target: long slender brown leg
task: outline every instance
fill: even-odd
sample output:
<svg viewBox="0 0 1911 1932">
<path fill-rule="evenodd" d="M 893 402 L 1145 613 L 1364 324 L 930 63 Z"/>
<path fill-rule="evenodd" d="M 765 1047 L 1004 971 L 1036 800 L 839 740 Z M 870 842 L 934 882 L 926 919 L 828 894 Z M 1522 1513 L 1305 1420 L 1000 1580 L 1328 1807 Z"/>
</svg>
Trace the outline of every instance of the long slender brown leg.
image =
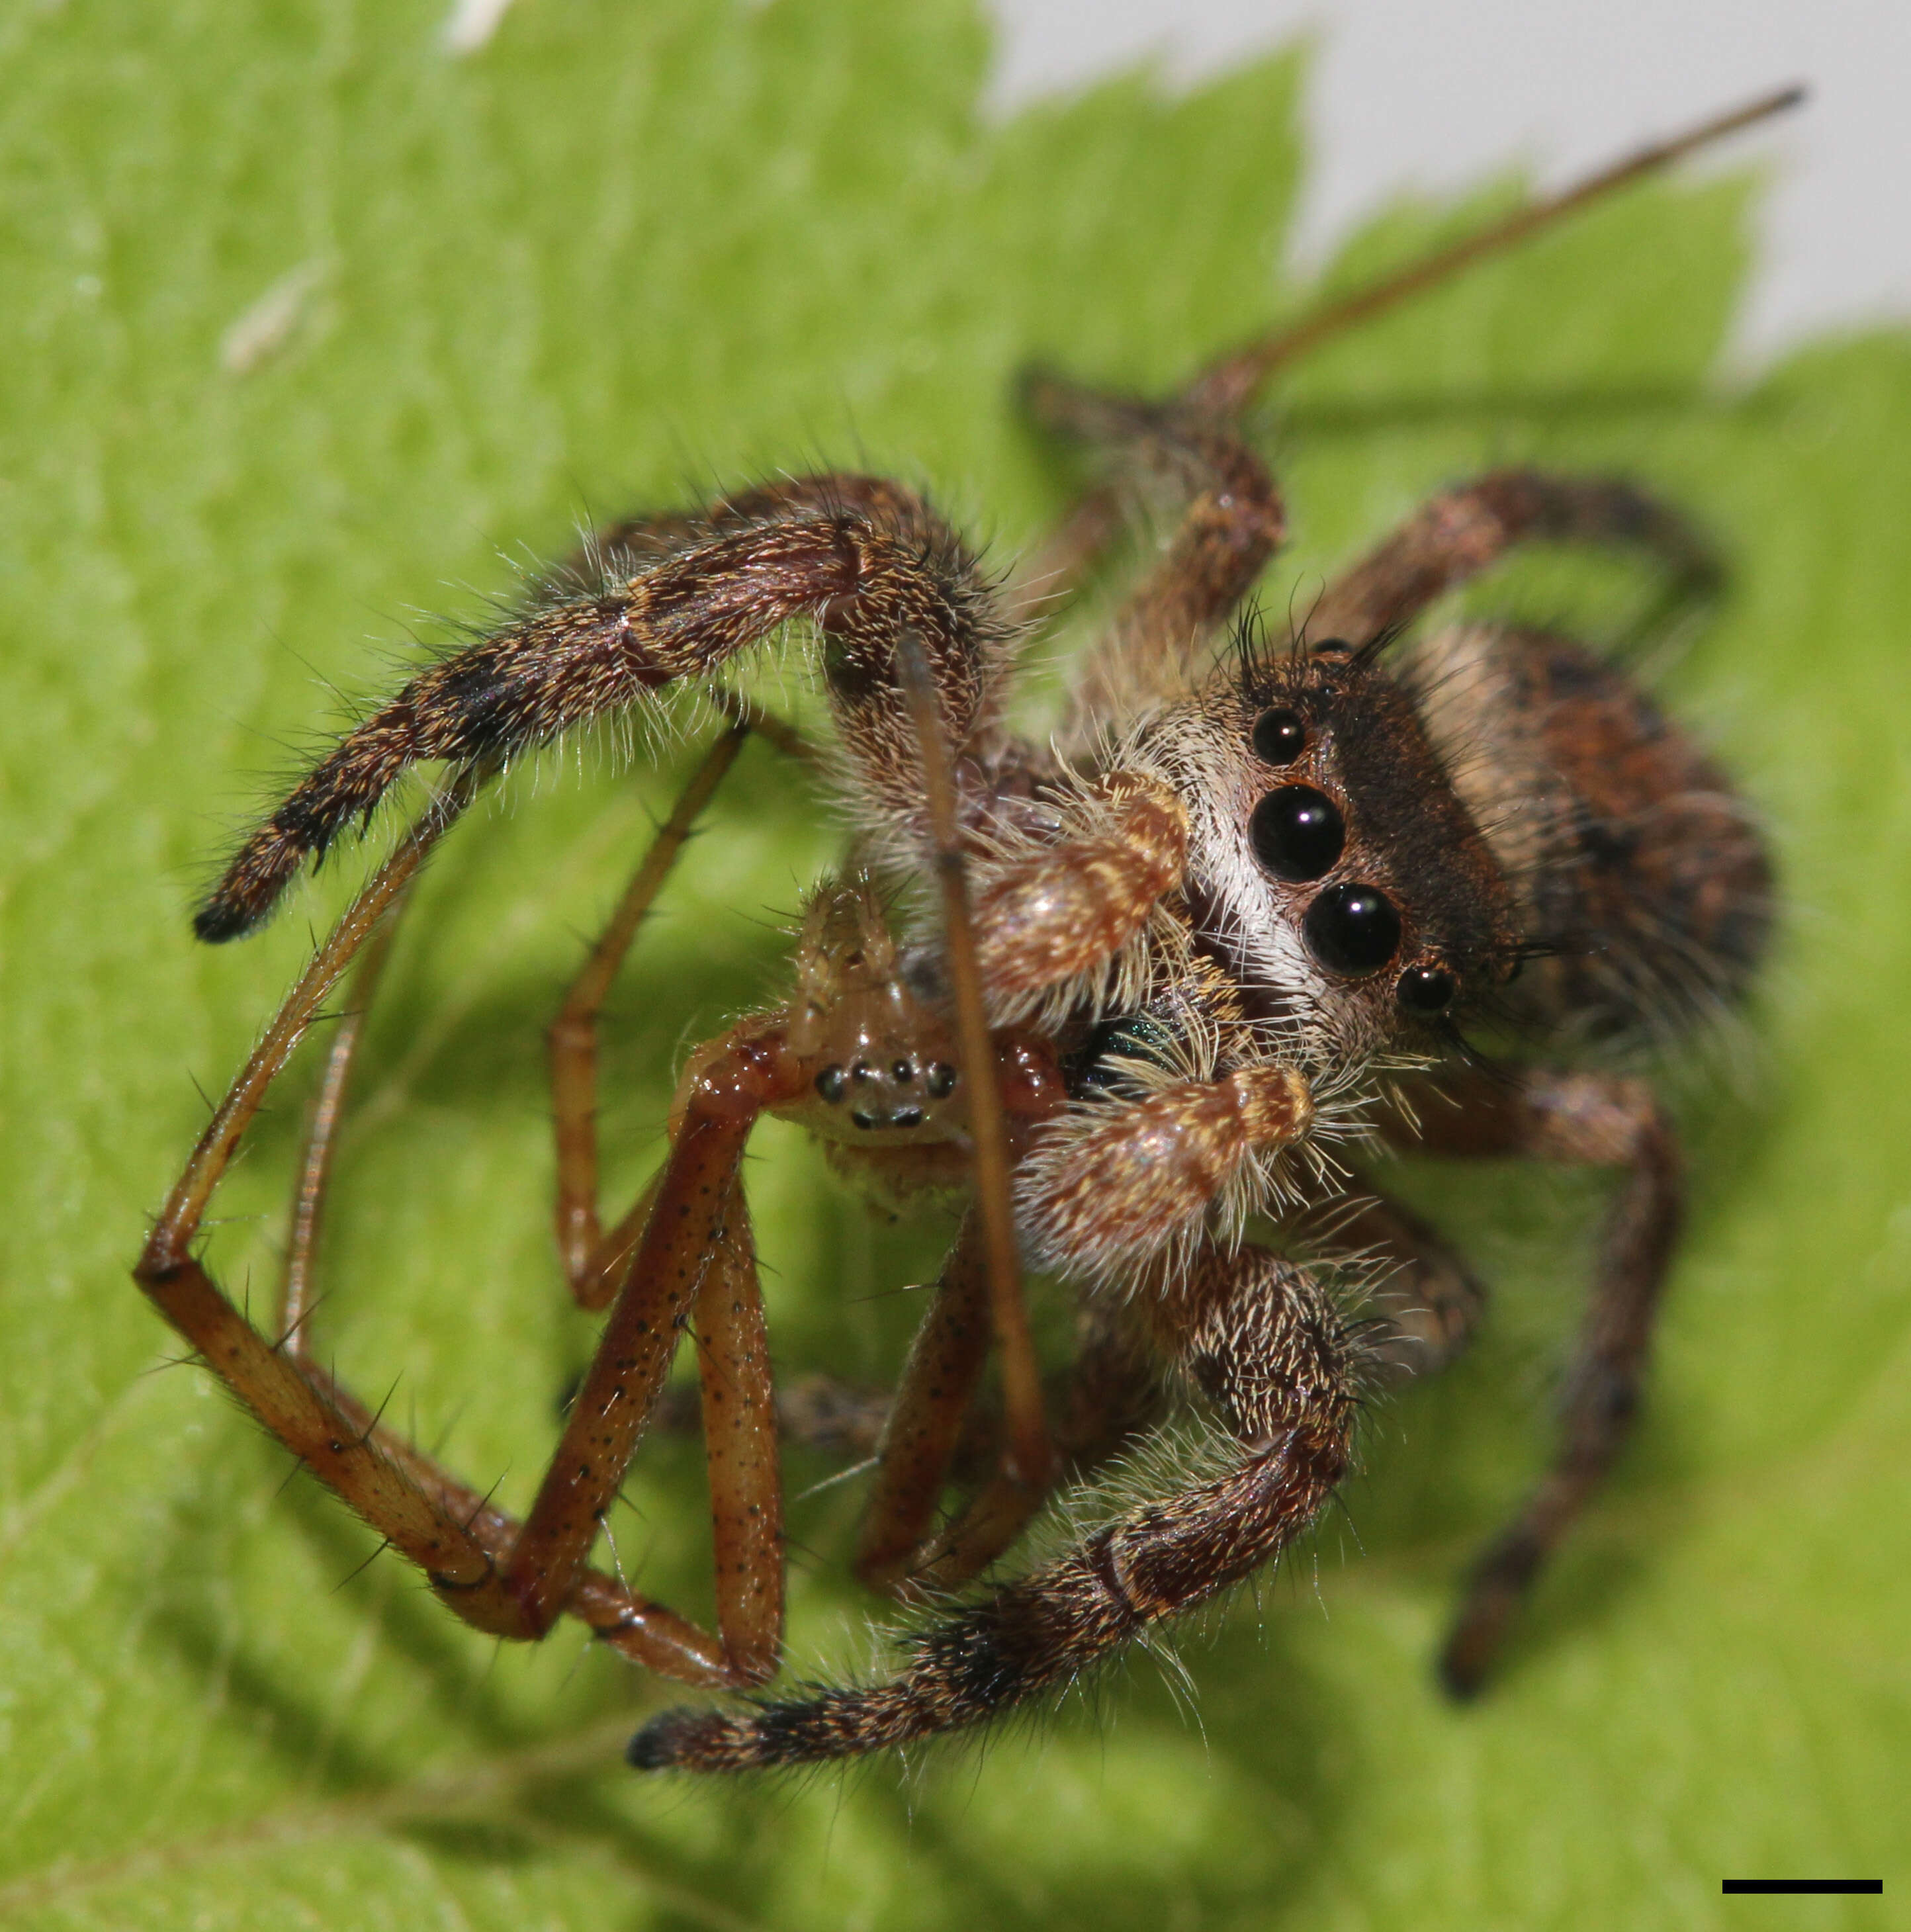
<svg viewBox="0 0 1911 1932">
<path fill-rule="evenodd" d="M 1055 1434 L 1059 1482 L 1084 1480 L 1135 1440 L 1154 1419 L 1160 1407 L 1160 1376 L 1119 1308 L 1091 1295 L 1078 1320 L 1076 1355 L 1068 1376 Z M 912 1566 L 910 1581 L 920 1594 L 946 1593 L 974 1580 L 1010 1547 L 1025 1528 L 1030 1513 L 1026 1497 L 998 1474 L 989 1479 L 944 1532 L 923 1544 Z"/>
<path fill-rule="evenodd" d="M 1693 526 L 1676 512 L 1635 487 L 1618 479 L 1565 478 L 1529 470 L 1513 469 L 1491 473 L 1430 500 L 1369 556 L 1334 581 L 1306 618 L 1306 635 L 1318 645 L 1334 640 L 1358 648 L 1408 622 L 1438 596 L 1490 566 L 1516 544 L 1536 540 L 1620 545 L 1642 548 L 1666 564 L 1678 596 L 1692 596 L 1716 586 L 1720 574 L 1718 560 Z"/>
<path fill-rule="evenodd" d="M 208 1202 L 265 1095 L 334 988 L 415 874 L 424 856 L 468 804 L 478 783 L 475 775 L 461 779 L 430 808 L 342 918 L 292 991 L 204 1132 L 161 1212 L 134 1270 L 135 1279 L 160 1312 L 265 1424 L 415 1563 L 460 1586 L 480 1583 L 490 1570 L 489 1558 L 470 1535 L 323 1400 L 292 1360 L 269 1346 L 220 1292 L 192 1252 Z"/>
<path fill-rule="evenodd" d="M 707 1058 L 679 1144 L 658 1191 L 659 1225 L 636 1256 L 647 1271 L 614 1315 L 591 1381 L 542 1492 L 543 1543 L 524 1529 L 388 1430 L 314 1363 L 269 1344 L 220 1292 L 191 1251 L 208 1202 L 266 1093 L 331 993 L 400 897 L 433 844 L 470 802 L 481 779 L 464 776 L 428 812 L 339 922 L 289 998 L 206 1131 L 156 1223 L 134 1274 L 158 1309 L 266 1427 L 430 1579 L 434 1589 L 470 1622 L 501 1636 L 539 1636 L 560 1610 L 576 1614 L 626 1653 L 663 1672 L 700 1683 L 751 1682 L 759 1672 L 747 1658 L 740 1669 L 692 1625 L 584 1566 L 584 1559 L 623 1468 L 641 1414 L 603 1426 L 604 1411 L 640 1392 L 654 1354 L 665 1365 L 679 1334 L 674 1319 L 664 1340 L 647 1336 L 644 1318 L 665 1308 L 688 1310 L 711 1252 L 721 1247 L 736 1156 L 763 1095 L 779 1094 L 775 1042 L 740 1037 Z M 584 1454 L 602 1440 L 614 1454 L 627 1433 L 614 1476 L 589 1467 Z"/>
<path fill-rule="evenodd" d="M 1591 1163 L 1620 1168 L 1622 1179 L 1604 1226 L 1588 1309 L 1562 1390 L 1562 1441 L 1552 1466 L 1520 1513 L 1481 1556 L 1441 1659 L 1444 1680 L 1457 1696 L 1473 1695 L 1491 1670 L 1510 1621 L 1540 1570 L 1603 1481 L 1629 1433 L 1637 1410 L 1652 1331 L 1683 1214 L 1683 1164 L 1671 1124 L 1645 1082 L 1594 1073 L 1510 1069 L 1498 1078 L 1468 1074 L 1438 1081 L 1430 1098 L 1416 1098 L 1420 1146 L 1428 1153 Z"/>
<path fill-rule="evenodd" d="M 1055 1468 L 1038 1362 L 1029 1328 L 1012 1184 L 1007 1124 L 968 890 L 965 850 L 958 829 L 955 785 L 938 706 L 933 666 L 914 630 L 905 627 L 897 638 L 898 665 L 916 734 L 944 913 L 945 962 L 967 1093 L 974 1172 L 974 1221 L 984 1258 L 992 1332 L 1000 1358 L 1004 1414 L 1003 1454 L 988 1492 L 998 1520 L 1016 1514 L 1024 1522 L 1045 1497 Z"/>
<path fill-rule="evenodd" d="M 1510 250 L 1580 210 L 1640 180 L 1664 170 L 1703 147 L 1798 104 L 1805 97 L 1802 87 L 1792 86 L 1774 92 L 1661 142 L 1651 144 L 1550 197 L 1533 202 L 1348 295 L 1332 298 L 1293 322 L 1229 352 L 1208 366 L 1187 391 L 1188 399 L 1216 412 L 1232 414 L 1246 407 L 1270 376 L 1326 341 L 1393 309 L 1485 260 Z"/>
<path fill-rule="evenodd" d="M 410 892 L 408 885 L 394 897 L 388 912 L 364 942 L 352 975 L 350 993 L 330 1043 L 320 1083 L 311 1106 L 290 1218 L 276 1329 L 280 1351 L 301 1363 L 312 1359 L 309 1318 L 314 1301 L 317 1256 L 336 1144 L 352 1070 L 366 1021 Z"/>
<path fill-rule="evenodd" d="M 1276 1556 L 1310 1523 L 1346 1473 L 1356 1402 L 1355 1346 L 1329 1294 L 1303 1272 L 1252 1247 L 1225 1258 L 1213 1252 L 1149 1306 L 1159 1339 L 1221 1413 L 1229 1432 L 1225 1460 L 1213 1476 L 1129 1510 L 1063 1556 L 913 1639 L 896 1675 L 876 1684 L 760 1706 L 751 1712 L 675 1711 L 652 1720 L 634 1738 L 628 1756 L 637 1767 L 728 1770 L 820 1761 L 895 1745 L 991 1718 L 1016 1704 L 1068 1684 L 1111 1651 L 1240 1580 Z"/>
<path fill-rule="evenodd" d="M 572 984 L 548 1034 L 556 1151 L 556 1234 L 559 1252 L 571 1291 L 586 1310 L 604 1306 L 622 1280 L 616 1263 L 628 1258 L 614 1242 L 608 1252 L 599 1219 L 597 1122 L 598 1024 L 613 982 L 698 818 L 740 752 L 751 728 L 737 722 L 712 742 L 644 856 L 613 915 Z"/>
<path fill-rule="evenodd" d="M 944 1263 L 932 1303 L 912 1342 L 879 1446 L 878 1471 L 868 1501 L 854 1566 L 858 1578 L 873 1588 L 890 1589 L 910 1576 L 919 1566 L 919 1552 L 931 1528 L 993 1341 L 988 1256 L 977 1215 L 970 1212 Z"/>
<path fill-rule="evenodd" d="M 698 1344 L 704 1439 L 709 1472 L 718 1628 L 734 1676 L 749 1683 L 766 1682 L 779 1668 L 783 1632 L 785 1569 L 782 1536 L 782 1496 L 774 1385 L 755 1252 L 741 1185 L 734 1186 L 721 1238 L 696 1293 L 692 1318 Z"/>
</svg>

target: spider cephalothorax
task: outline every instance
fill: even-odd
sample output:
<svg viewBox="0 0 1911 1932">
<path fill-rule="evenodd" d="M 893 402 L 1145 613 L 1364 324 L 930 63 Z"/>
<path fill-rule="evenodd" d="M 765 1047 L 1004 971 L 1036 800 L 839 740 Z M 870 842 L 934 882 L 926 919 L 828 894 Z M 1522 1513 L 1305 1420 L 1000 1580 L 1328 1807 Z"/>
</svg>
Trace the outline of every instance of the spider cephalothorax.
<svg viewBox="0 0 1911 1932">
<path fill-rule="evenodd" d="M 1072 1678 L 1108 1652 L 1252 1573 L 1304 1533 L 1348 1468 L 1359 1391 L 1378 1369 L 1430 1372 L 1463 1345 L 1481 1297 L 1464 1264 L 1353 1166 L 1368 1147 L 1592 1162 L 1618 1171 L 1553 1470 L 1477 1570 L 1443 1663 L 1456 1689 L 1478 1685 L 1522 1593 L 1613 1460 L 1631 1416 L 1681 1212 L 1680 1160 L 1666 1118 L 1642 1080 L 1484 1052 L 1461 1030 L 1479 1018 L 1591 1040 L 1676 1030 L 1744 988 L 1770 924 L 1768 865 L 1750 817 L 1708 760 L 1620 671 L 1565 639 L 1480 622 L 1416 630 L 1441 595 L 1530 538 L 1642 548 L 1682 592 L 1716 574 L 1680 517 L 1627 482 L 1506 469 L 1444 492 L 1324 590 L 1301 634 L 1267 641 L 1238 615 L 1283 534 L 1283 503 L 1240 415 L 1283 348 L 1277 338 L 1228 357 L 1164 405 L 1035 380 L 1027 392 L 1047 427 L 1102 450 L 1111 468 L 1021 585 L 998 586 L 920 494 L 847 472 L 800 477 L 605 531 L 510 619 L 412 678 L 321 758 L 239 848 L 196 920 L 206 940 L 236 938 L 416 764 L 442 763 L 450 782 L 328 939 L 207 1130 L 147 1244 L 136 1275 L 160 1310 L 262 1421 L 481 1630 L 535 1639 L 568 1615 L 653 1671 L 706 1688 L 760 1686 L 780 1667 L 784 1605 L 778 1428 L 843 1439 L 849 1402 L 778 1403 L 742 1172 L 748 1134 L 766 1113 L 806 1127 L 844 1173 L 892 1208 L 953 1204 L 962 1216 L 916 1340 L 879 1420 L 856 1572 L 878 1589 L 944 1600 L 1009 1550 L 1047 1496 L 1146 1438 L 1184 1394 L 1212 1426 L 1209 1451 L 1074 1531 L 1056 1556 L 929 1621 L 876 1683 L 654 1720 L 632 1745 L 636 1764 L 728 1769 L 842 1756 L 971 1724 Z M 610 1311 L 556 1453 L 526 1517 L 513 1519 L 370 1411 L 315 1358 L 307 1324 L 316 1216 L 359 1021 L 340 1024 L 307 1148 L 277 1337 L 268 1340 L 220 1293 L 193 1248 L 211 1192 L 269 1086 L 355 957 L 368 998 L 394 908 L 424 855 L 501 765 L 596 718 L 645 719 L 676 686 L 700 689 L 729 717 L 551 1028 L 560 1257 L 578 1301 Z M 596 1024 L 610 982 L 697 812 L 752 733 L 810 762 L 810 746 L 718 681 L 728 663 L 794 622 L 813 632 L 854 840 L 842 871 L 809 892 L 786 993 L 693 1053 L 677 1089 L 663 1168 L 620 1221 L 602 1226 L 597 1182 Z M 716 1548 L 718 1630 L 704 1631 L 589 1561 L 682 1335 L 695 1331 Z M 1018 644 L 1106 548 L 1127 482 L 1174 526 L 1080 662 L 1056 741 L 1018 738 L 1009 721 Z M 1077 1298 L 1078 1342 L 1054 1424 L 1021 1298 L 1024 1258 Z M 1622 166 L 1618 182 L 1790 99 L 1784 96 Z M 1346 307 L 1354 318 L 1431 279 L 1424 266 Z M 1001 1362 L 1000 1418 L 975 1401 L 991 1356 Z M 1340 1258 L 1304 1231 L 1332 1227 Z"/>
</svg>

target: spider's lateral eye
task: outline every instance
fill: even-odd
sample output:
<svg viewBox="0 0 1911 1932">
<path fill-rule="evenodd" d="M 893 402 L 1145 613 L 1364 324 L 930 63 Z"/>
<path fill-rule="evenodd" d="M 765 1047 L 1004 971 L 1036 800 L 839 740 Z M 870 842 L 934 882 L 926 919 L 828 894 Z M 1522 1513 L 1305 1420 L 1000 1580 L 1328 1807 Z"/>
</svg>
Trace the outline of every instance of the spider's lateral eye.
<svg viewBox="0 0 1911 1932">
<path fill-rule="evenodd" d="M 1280 767 L 1292 764 L 1305 747 L 1306 732 L 1304 722 L 1297 712 L 1284 707 L 1274 707 L 1263 712 L 1252 727 L 1251 742 L 1256 757 L 1270 766 Z"/>
<path fill-rule="evenodd" d="M 1371 885 L 1351 884 L 1329 886 L 1316 896 L 1302 922 L 1307 947 L 1320 964 L 1332 973 L 1349 978 L 1369 976 L 1388 964 L 1400 946 L 1402 926 L 1398 910 L 1385 894 Z"/>
<path fill-rule="evenodd" d="M 1402 974 L 1396 988 L 1396 996 L 1401 1006 L 1417 1015 L 1431 1016 L 1444 1011 L 1456 996 L 1458 988 L 1450 973 L 1437 965 L 1424 965 L 1408 969 Z"/>
<path fill-rule="evenodd" d="M 1258 860 L 1273 876 L 1289 883 L 1307 882 L 1322 878 L 1338 861 L 1345 846 L 1346 830 L 1342 813 L 1331 799 L 1312 786 L 1297 784 L 1280 787 L 1263 796 L 1256 806 L 1250 820 L 1250 836 Z"/>
</svg>

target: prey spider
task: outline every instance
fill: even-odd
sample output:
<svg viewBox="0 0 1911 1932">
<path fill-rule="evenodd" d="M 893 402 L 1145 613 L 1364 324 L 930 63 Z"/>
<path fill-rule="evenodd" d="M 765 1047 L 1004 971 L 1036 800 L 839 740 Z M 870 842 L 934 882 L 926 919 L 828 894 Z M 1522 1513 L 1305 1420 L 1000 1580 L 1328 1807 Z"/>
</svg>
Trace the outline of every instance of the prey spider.
<svg viewBox="0 0 1911 1932">
<path fill-rule="evenodd" d="M 1626 482 L 1504 469 L 1438 495 L 1272 640 L 1242 610 L 1283 535 L 1282 499 L 1241 425 L 1262 382 L 1292 356 L 1581 204 L 1791 102 L 1787 92 L 1654 148 L 1209 368 L 1162 404 L 1032 377 L 1025 394 L 1042 424 L 1102 454 L 1106 473 L 1020 575 L 999 585 L 919 493 L 862 474 L 812 474 L 604 530 L 508 621 L 423 670 L 336 743 L 240 846 L 195 922 L 208 942 L 242 935 L 414 766 L 442 763 L 446 784 L 324 942 L 212 1120 L 153 1228 L 135 1273 L 154 1306 L 256 1418 L 483 1631 L 536 1640 L 569 1616 L 632 1660 L 686 1684 L 737 1692 L 766 1685 L 780 1667 L 784 1600 L 778 1407 L 740 1163 L 753 1124 L 769 1113 L 808 1128 L 844 1173 L 885 1203 L 956 1208 L 958 1229 L 882 1422 L 855 1570 L 873 1588 L 934 1606 L 878 1681 L 658 1716 L 632 1742 L 634 1765 L 723 1770 L 830 1760 L 970 1726 L 1070 1682 L 1103 1656 L 1258 1570 L 1305 1532 L 1348 1472 L 1363 1388 L 1381 1375 L 1430 1373 L 1463 1347 L 1482 1300 L 1473 1276 L 1428 1228 L 1347 1166 L 1363 1144 L 1592 1164 L 1617 1170 L 1551 1472 L 1474 1570 L 1442 1662 L 1456 1691 L 1480 1685 L 1525 1591 L 1609 1468 L 1629 1428 L 1681 1215 L 1681 1157 L 1665 1111 L 1642 1078 L 1481 1051 L 1462 1028 L 1625 1042 L 1693 1024 L 1746 986 L 1769 927 L 1770 873 L 1762 841 L 1725 779 L 1622 671 L 1562 635 L 1472 622 L 1414 634 L 1414 620 L 1441 595 L 1533 538 L 1642 549 L 1682 594 L 1713 578 L 1708 550 L 1679 514 Z M 600 717 L 644 713 L 693 683 L 728 716 L 551 1028 L 560 1256 L 576 1300 L 610 1313 L 545 1476 L 520 1522 L 388 1424 L 316 1359 L 307 1321 L 318 1214 L 358 1027 L 393 923 L 419 865 L 506 764 Z M 814 629 L 836 740 L 829 770 L 856 827 L 844 868 L 808 896 L 788 995 L 695 1050 L 678 1084 L 662 1169 L 620 1220 L 599 1220 L 597 1024 L 612 979 L 694 817 L 751 732 L 811 760 L 807 742 L 716 680 L 737 654 L 796 620 Z M 358 992 L 333 1039 L 305 1151 L 277 1323 L 262 1333 L 224 1295 L 194 1252 L 207 1204 L 269 1087 L 355 962 Z M 686 1331 L 697 1336 L 717 1579 L 714 1634 L 591 1564 L 592 1550 Z M 1136 502 L 1170 506 L 1169 531 L 1078 663 L 1061 729 L 1042 746 L 1006 722 L 1018 647 L 1105 553 Z M 1149 1439 L 1177 1397 L 1208 1419 L 1211 1452 L 1025 1573 L 950 1602 L 1008 1552 L 1046 1499 Z M 1024 1262 L 1076 1292 L 1078 1346 L 1053 1426 L 1022 1300 Z M 1000 1357 L 1001 1413 L 962 1507 L 941 1516 L 991 1357 Z M 1321 1258 L 1294 1231 L 1326 1222 L 1345 1253 Z"/>
</svg>

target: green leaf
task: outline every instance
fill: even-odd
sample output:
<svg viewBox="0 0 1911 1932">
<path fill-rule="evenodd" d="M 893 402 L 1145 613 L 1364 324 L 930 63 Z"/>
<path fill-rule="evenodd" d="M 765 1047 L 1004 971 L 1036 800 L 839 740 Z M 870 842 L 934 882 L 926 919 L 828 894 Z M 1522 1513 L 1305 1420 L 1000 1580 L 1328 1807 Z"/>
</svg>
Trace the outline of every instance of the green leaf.
<svg viewBox="0 0 1911 1932">
<path fill-rule="evenodd" d="M 376 688 L 418 612 L 477 616 L 515 583 L 511 559 L 560 553 L 591 515 L 772 470 L 854 460 L 923 481 L 1006 555 L 1064 502 L 1064 484 L 1006 400 L 1015 368 L 1042 356 L 1088 376 L 1165 386 L 1300 292 L 1276 279 L 1297 172 L 1296 63 L 1276 60 L 1178 99 L 1144 76 L 1004 123 L 976 106 L 987 46 L 962 0 L 522 0 L 488 46 L 454 58 L 440 8 L 407 3 L 18 6 L 0 23 L 0 638 L 4 638 L 5 1294 L 0 1298 L 0 1923 L 35 1927 L 1708 1925 L 1725 1875 L 1884 1876 L 1887 1900 L 1795 1901 L 1786 1924 L 1868 1926 L 1901 1910 L 1911 1677 L 1904 1654 L 1911 1446 L 1911 1103 L 1899 1022 L 1911 904 L 1904 641 L 1911 616 L 1911 344 L 1893 334 L 1800 353 L 1754 383 L 1717 372 L 1744 256 L 1748 188 L 1741 178 L 1642 190 L 1322 352 L 1278 399 L 1270 446 L 1296 524 L 1264 592 L 1282 608 L 1433 488 L 1489 460 L 1622 470 L 1648 479 L 1718 533 L 1734 566 L 1726 607 L 1660 679 L 1768 815 L 1788 902 L 1784 936 L 1750 1016 L 1680 1076 L 1696 1210 L 1670 1301 L 1649 1410 L 1622 1474 L 1547 1580 L 1496 1694 L 1456 1711 L 1427 1668 L 1467 1554 L 1496 1526 L 1546 1454 L 1547 1378 L 1570 1332 L 1599 1188 L 1576 1178 L 1425 1174 L 1418 1184 L 1492 1273 L 1498 1299 L 1476 1353 L 1376 1418 L 1366 1469 L 1315 1549 L 1183 1648 L 1192 1715 L 1145 1660 L 1050 1717 L 1006 1726 L 984 1750 L 794 1785 L 712 1789 L 638 1779 L 619 1744 L 667 1693 L 574 1636 L 501 1651 L 454 1621 L 172 1351 L 126 1270 L 216 1092 L 367 862 L 356 853 L 262 938 L 218 952 L 194 946 L 184 923 L 195 884 L 286 765 L 337 721 L 334 688 Z M 589 1326 L 566 1306 L 547 1232 L 550 1166 L 540 1032 L 580 941 L 612 901 L 673 772 L 552 759 L 464 828 L 416 907 L 374 1024 L 326 1255 L 324 1345 L 357 1385 L 512 1504 L 527 1496 Z M 801 785 L 760 745 L 747 750 L 618 999 L 606 1118 L 614 1182 L 634 1186 L 653 1158 L 673 1056 L 775 982 L 777 934 L 830 841 Z M 780 1364 L 873 1379 L 893 1374 L 916 1304 L 892 1290 L 922 1276 L 933 1231 L 878 1230 L 792 1133 L 766 1131 L 753 1171 Z M 646 1587 L 701 1612 L 709 1602 L 700 1476 L 682 1444 L 650 1444 L 616 1528 Z M 854 1486 L 797 1507 L 792 1667 L 856 1665 L 871 1611 L 846 1581 Z M 308 1060 L 219 1198 L 214 1264 L 257 1302 L 269 1298 Z M 1522 564 L 1479 595 L 1609 635 L 1640 586 L 1616 567 Z M 1352 243 L 1334 280 L 1421 247 L 1477 210 L 1394 209 Z"/>
</svg>

